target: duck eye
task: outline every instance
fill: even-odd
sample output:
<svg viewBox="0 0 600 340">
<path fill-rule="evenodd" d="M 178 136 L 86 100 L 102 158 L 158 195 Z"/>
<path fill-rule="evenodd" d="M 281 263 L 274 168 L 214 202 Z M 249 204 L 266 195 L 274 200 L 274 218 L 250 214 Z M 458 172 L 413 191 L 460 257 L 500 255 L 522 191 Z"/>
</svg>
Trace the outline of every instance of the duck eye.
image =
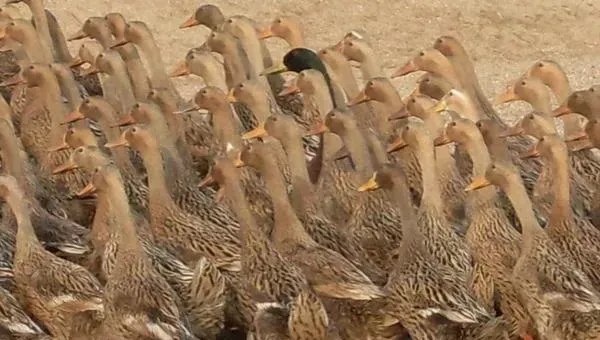
<svg viewBox="0 0 600 340">
<path fill-rule="evenodd" d="M 11 26 L 15 26 L 15 22 L 11 22 L 10 25 Z"/>
<path fill-rule="evenodd" d="M 482 123 L 481 122 L 477 122 L 476 125 L 478 128 L 482 127 Z"/>
<path fill-rule="evenodd" d="M 494 163 L 492 166 L 491 164 L 491 169 L 494 170 L 496 169 L 496 165 Z"/>
<path fill-rule="evenodd" d="M 523 80 L 521 83 L 522 86 L 525 86 L 526 84 L 525 80 L 524 82 Z"/>
<path fill-rule="evenodd" d="M 529 118 L 531 120 L 535 119 L 534 118 L 534 116 L 533 115 L 529 115 L 528 119 Z"/>
<path fill-rule="evenodd" d="M 84 100 L 85 105 L 86 104 L 89 104 L 90 103 L 90 99 L 88 98 Z"/>
<path fill-rule="evenodd" d="M 353 46 L 353 42 L 351 41 L 349 41 L 347 42 L 348 46 L 352 46 L 351 47 Z"/>
<path fill-rule="evenodd" d="M 278 118 L 277 117 L 273 117 L 270 119 L 274 122 L 277 122 Z"/>
<path fill-rule="evenodd" d="M 454 127 L 458 124 L 454 121 L 452 121 L 450 124 L 450 126 Z"/>
<path fill-rule="evenodd" d="M 423 52 L 421 52 L 418 54 L 422 57 L 425 56 L 425 52 L 421 51 Z"/>
<path fill-rule="evenodd" d="M 207 94 L 207 90 L 202 90 L 201 93 L 202 95 L 206 95 Z"/>
<path fill-rule="evenodd" d="M 30 70 L 34 70 L 35 68 L 35 66 L 34 65 L 30 65 L 29 68 Z"/>
<path fill-rule="evenodd" d="M 282 21 L 279 17 L 277 20 L 276 18 L 276 23 L 279 24 L 283 23 L 282 22 Z"/>
<path fill-rule="evenodd" d="M 454 94 L 455 93 L 451 91 L 448 93 L 449 96 L 453 96 Z"/>
<path fill-rule="evenodd" d="M 131 130 L 132 133 L 136 133 L 137 132 L 137 128 L 135 127 L 134 126 Z"/>
<path fill-rule="evenodd" d="M 416 99 L 414 98 L 412 98 L 411 101 L 411 103 L 416 103 Z"/>
<path fill-rule="evenodd" d="M 193 54 L 192 53 L 189 57 L 189 59 L 195 59 L 195 55 Z"/>
<path fill-rule="evenodd" d="M 243 89 L 244 88 L 244 84 L 243 83 L 239 85 L 240 89 Z"/>
<path fill-rule="evenodd" d="M 83 148 L 79 148 L 78 151 L 79 153 L 83 153 Z"/>
<path fill-rule="evenodd" d="M 545 140 L 545 137 L 541 137 L 539 141 L 542 142 L 546 141 Z"/>
<path fill-rule="evenodd" d="M 540 64 L 539 62 L 537 66 L 539 67 L 543 67 L 544 65 L 544 64 L 540 62 Z"/>
<path fill-rule="evenodd" d="M 231 18 L 226 21 L 231 24 L 232 22 L 233 24 L 233 18 L 232 20 Z"/>
<path fill-rule="evenodd" d="M 321 53 L 325 55 L 326 54 L 328 54 L 328 51 L 327 50 L 323 50 Z"/>
</svg>

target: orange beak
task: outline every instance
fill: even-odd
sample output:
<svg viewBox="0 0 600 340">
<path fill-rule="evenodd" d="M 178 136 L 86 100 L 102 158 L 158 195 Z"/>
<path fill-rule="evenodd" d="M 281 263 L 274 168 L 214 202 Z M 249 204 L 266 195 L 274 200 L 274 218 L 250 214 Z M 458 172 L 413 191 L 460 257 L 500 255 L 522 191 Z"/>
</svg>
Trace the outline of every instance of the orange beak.
<svg viewBox="0 0 600 340">
<path fill-rule="evenodd" d="M 553 113 L 554 117 L 560 117 L 574 112 L 568 107 L 568 104 L 564 104 L 553 110 Z"/>
<path fill-rule="evenodd" d="M 234 93 L 234 88 L 231 88 L 228 93 L 226 98 L 229 103 L 234 103 L 238 102 L 238 101 Z"/>
<path fill-rule="evenodd" d="M 391 78 L 394 78 L 401 77 L 408 74 L 415 72 L 419 70 L 415 63 L 413 59 L 409 60 L 406 64 L 395 71 L 391 76 Z"/>
<path fill-rule="evenodd" d="M 67 142 L 63 140 L 62 144 L 61 144 L 58 146 L 50 148 L 46 151 L 51 152 L 55 152 L 63 150 L 70 148 L 70 146 Z"/>
<path fill-rule="evenodd" d="M 408 146 L 408 145 L 403 139 L 401 136 L 398 136 L 393 142 L 388 145 L 387 152 L 388 153 L 394 152 L 402 149 Z"/>
<path fill-rule="evenodd" d="M 127 114 L 120 117 L 117 123 L 118 124 L 116 124 L 110 127 L 119 127 L 128 126 L 136 123 L 136 121 L 132 115 L 131 114 Z"/>
<path fill-rule="evenodd" d="M 540 154 L 535 145 L 534 146 L 524 153 L 519 156 L 523 159 L 536 158 L 540 156 Z"/>
<path fill-rule="evenodd" d="M 125 135 L 127 131 L 124 131 L 121 135 L 119 139 L 119 140 L 116 141 L 111 143 L 106 143 L 105 146 L 107 148 L 114 148 L 124 146 L 130 146 L 130 145 L 126 138 L 126 135 Z"/>
<path fill-rule="evenodd" d="M 200 23 L 193 15 L 190 17 L 182 23 L 179 27 L 181 29 L 188 28 L 200 25 Z"/>
<path fill-rule="evenodd" d="M 266 39 L 274 36 L 274 34 L 271 28 L 271 26 L 267 26 L 257 30 L 257 35 L 259 39 Z"/>
<path fill-rule="evenodd" d="M 82 39 L 88 37 L 88 33 L 87 35 L 83 30 L 84 29 L 81 29 L 74 34 L 67 38 L 67 41 L 73 41 Z"/>
<path fill-rule="evenodd" d="M 434 146 L 441 146 L 449 144 L 453 142 L 447 135 L 448 134 L 444 133 L 442 135 L 434 139 Z"/>
<path fill-rule="evenodd" d="M 79 198 L 85 198 L 90 197 L 97 192 L 97 190 L 95 186 L 91 183 L 89 183 L 89 184 L 77 193 L 76 196 Z"/>
<path fill-rule="evenodd" d="M 78 56 L 76 57 L 75 57 L 71 63 L 68 64 L 69 68 L 76 68 L 86 63 L 85 61 Z"/>
<path fill-rule="evenodd" d="M 84 119 L 85 117 L 78 109 L 74 111 L 73 111 L 66 116 L 64 121 L 60 124 L 63 125 L 68 124 L 74 122 Z"/>
<path fill-rule="evenodd" d="M 498 105 L 503 104 L 509 102 L 515 101 L 520 99 L 520 97 L 516 94 L 514 90 L 514 86 L 508 86 L 504 92 L 495 97 L 494 102 L 495 105 Z"/>
<path fill-rule="evenodd" d="M 52 171 L 53 176 L 54 175 L 74 170 L 79 168 L 79 166 L 72 161 L 70 160 L 69 159 L 66 163 L 56 168 Z"/>
<path fill-rule="evenodd" d="M 304 136 L 309 136 L 322 134 L 330 131 L 328 127 L 325 125 L 323 121 L 319 120 L 312 126 L 312 127 L 309 131 L 304 134 Z"/>
<path fill-rule="evenodd" d="M 186 63 L 184 62 L 177 67 L 177 68 L 171 72 L 169 76 L 172 77 L 179 77 L 188 75 L 191 73 Z"/>
<path fill-rule="evenodd" d="M 574 152 L 595 148 L 595 146 L 592 141 L 588 138 L 581 138 L 583 139 L 578 139 L 566 142 L 570 150 Z"/>
<path fill-rule="evenodd" d="M 580 131 L 578 132 L 565 137 L 565 142 L 571 142 L 581 140 L 589 138 L 588 137 L 587 133 L 583 131 Z"/>
<path fill-rule="evenodd" d="M 347 106 L 352 106 L 372 100 L 371 99 L 367 94 L 365 90 L 362 90 L 358 95 L 347 103 Z"/>
<path fill-rule="evenodd" d="M 112 49 L 114 49 L 124 45 L 130 42 L 125 39 L 121 39 L 116 41 L 112 44 L 111 44 L 109 48 Z"/>
<path fill-rule="evenodd" d="M 264 123 L 262 123 L 254 129 L 250 131 L 243 134 L 242 137 L 243 140 L 247 140 L 251 139 L 264 137 L 268 135 L 268 134 L 264 127 Z"/>
<path fill-rule="evenodd" d="M 402 119 L 406 118 L 409 116 L 409 112 L 406 106 L 404 108 L 391 115 L 388 119 L 390 121 Z"/>
</svg>

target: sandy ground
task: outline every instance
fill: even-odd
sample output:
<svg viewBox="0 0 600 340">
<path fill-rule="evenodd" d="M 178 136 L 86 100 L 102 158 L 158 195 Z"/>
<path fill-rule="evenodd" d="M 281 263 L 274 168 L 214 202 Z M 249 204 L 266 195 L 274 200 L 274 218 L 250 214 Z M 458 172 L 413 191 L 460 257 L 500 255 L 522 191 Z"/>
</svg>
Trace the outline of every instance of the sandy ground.
<svg viewBox="0 0 600 340">
<path fill-rule="evenodd" d="M 309 46 L 318 49 L 336 42 L 349 30 L 357 28 L 366 30 L 387 71 L 401 64 L 421 49 L 430 46 L 436 37 L 443 34 L 451 34 L 460 38 L 476 62 L 477 70 L 484 90 L 490 98 L 537 59 L 544 58 L 557 60 L 567 71 L 574 88 L 583 88 L 600 82 L 600 27 L 597 20 L 600 16 L 600 0 L 505 0 L 500 1 L 482 0 L 429 1 L 407 0 L 265 0 L 261 1 L 241 0 L 213 0 L 228 15 L 243 14 L 265 24 L 280 15 L 295 16 L 301 23 Z M 67 34 L 76 31 L 87 17 L 119 10 L 130 20 L 143 20 L 150 25 L 168 68 L 174 67 L 190 48 L 200 45 L 208 34 L 206 27 L 181 30 L 177 28 L 202 2 L 194 0 L 45 0 L 46 6 L 55 13 Z M 186 97 L 190 97 L 202 84 L 201 79 L 191 78 L 174 81 Z M 517 103 L 503 106 L 502 111 L 505 115 L 516 116 L 526 108 Z M 413 76 L 393 81 L 403 94 L 412 86 Z M 271 39 L 267 45 L 280 57 L 285 51 L 285 43 Z M 74 42 L 72 46 L 74 52 L 80 43 Z"/>
</svg>

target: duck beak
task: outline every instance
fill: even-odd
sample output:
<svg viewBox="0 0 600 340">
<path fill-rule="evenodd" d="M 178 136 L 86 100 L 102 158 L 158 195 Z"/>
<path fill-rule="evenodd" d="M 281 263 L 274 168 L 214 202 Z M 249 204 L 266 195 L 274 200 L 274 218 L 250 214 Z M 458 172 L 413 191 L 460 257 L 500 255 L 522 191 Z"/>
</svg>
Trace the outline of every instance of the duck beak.
<svg viewBox="0 0 600 340">
<path fill-rule="evenodd" d="M 203 180 L 202 179 L 198 185 L 199 188 L 206 187 L 206 186 L 211 185 L 215 183 L 215 181 L 211 174 L 208 174 Z"/>
<path fill-rule="evenodd" d="M 205 111 L 207 110 L 203 110 L 196 104 L 192 104 L 192 105 L 179 111 L 172 112 L 175 114 L 180 114 L 187 113 L 195 111 Z"/>
<path fill-rule="evenodd" d="M 70 62 L 68 66 L 70 68 L 76 68 L 86 63 L 85 61 L 78 56 L 74 58 L 73 61 Z"/>
<path fill-rule="evenodd" d="M 280 97 L 301 92 L 299 88 L 297 86 L 295 82 L 295 78 L 293 78 L 285 83 L 283 88 L 278 94 L 279 98 Z"/>
<path fill-rule="evenodd" d="M 183 62 L 175 69 L 168 75 L 173 78 L 178 77 L 189 75 L 191 73 L 188 67 L 186 62 Z"/>
<path fill-rule="evenodd" d="M 112 43 L 109 48 L 112 49 L 114 49 L 124 45 L 128 43 L 129 43 L 129 41 L 123 38 L 123 39 L 118 40 Z"/>
<path fill-rule="evenodd" d="M 361 192 L 372 191 L 376 190 L 380 188 L 379 184 L 376 182 L 376 178 L 377 172 L 374 172 L 374 173 L 370 179 L 365 183 L 359 187 L 358 187 L 357 191 Z"/>
<path fill-rule="evenodd" d="M 323 134 L 330 131 L 328 127 L 323 122 L 319 120 L 313 125 L 311 129 L 304 134 L 305 137 L 308 136 Z"/>
<path fill-rule="evenodd" d="M 84 29 L 80 29 L 79 31 L 67 38 L 67 41 L 73 41 L 83 39 L 89 36 L 87 34 L 82 30 Z"/>
<path fill-rule="evenodd" d="M 63 142 L 58 146 L 50 148 L 46 151 L 51 152 L 55 152 L 63 150 L 70 148 L 70 145 L 64 140 L 64 136 L 63 138 Z"/>
<path fill-rule="evenodd" d="M 552 113 L 553 113 L 554 117 L 560 117 L 568 114 L 573 113 L 571 109 L 567 106 L 569 105 L 565 103 L 558 107 L 559 108 L 554 109 Z"/>
<path fill-rule="evenodd" d="M 520 158 L 525 159 L 536 158 L 540 156 L 540 154 L 535 145 L 534 146 L 524 153 L 520 155 Z"/>
<path fill-rule="evenodd" d="M 88 185 L 79 191 L 76 195 L 79 198 L 84 198 L 92 196 L 97 190 L 95 186 L 91 183 L 88 184 Z"/>
<path fill-rule="evenodd" d="M 447 145 L 453 142 L 447 135 L 448 134 L 444 133 L 441 135 L 434 139 L 434 146 L 442 146 Z"/>
<path fill-rule="evenodd" d="M 125 146 L 129 147 L 130 145 L 125 136 L 126 131 L 124 131 L 121 135 L 119 139 L 119 140 L 116 141 L 111 143 L 106 143 L 104 146 L 107 148 L 114 148 L 118 147 Z"/>
<path fill-rule="evenodd" d="M 341 53 L 343 53 L 344 39 L 343 39 L 339 41 L 339 42 L 334 45 L 333 44 L 333 49 Z"/>
<path fill-rule="evenodd" d="M 233 163 L 236 168 L 241 168 L 246 166 L 246 165 L 241 159 L 241 153 L 238 153 L 238 155 L 234 161 Z"/>
<path fill-rule="evenodd" d="M 200 25 L 200 23 L 192 14 L 192 16 L 185 20 L 179 27 L 181 29 L 188 28 Z"/>
<path fill-rule="evenodd" d="M 60 124 L 63 125 L 64 125 L 81 120 L 85 118 L 83 114 L 78 110 L 80 109 L 75 109 L 77 110 L 73 111 L 66 116 L 64 121 Z"/>
<path fill-rule="evenodd" d="M 248 140 L 256 138 L 259 138 L 263 137 L 268 136 L 268 134 L 264 127 L 264 123 L 261 123 L 261 124 L 252 130 L 243 134 L 242 137 L 243 140 Z"/>
<path fill-rule="evenodd" d="M 389 118 L 388 116 L 388 121 L 390 121 L 402 119 L 406 118 L 409 116 L 409 112 L 406 106 L 405 107 L 395 113 L 393 113 Z"/>
<path fill-rule="evenodd" d="M 288 69 L 285 65 L 281 64 L 282 65 L 274 65 L 264 70 L 260 73 L 261 77 L 263 75 L 268 75 L 281 73 L 289 71 L 288 70 Z"/>
<path fill-rule="evenodd" d="M 257 35 L 259 39 L 266 39 L 274 36 L 274 34 L 271 28 L 271 26 L 267 26 L 257 30 Z"/>
<path fill-rule="evenodd" d="M 419 70 L 415 64 L 413 59 L 409 61 L 403 66 L 398 69 L 392 74 L 390 78 L 397 78 L 415 72 Z"/>
<path fill-rule="evenodd" d="M 483 188 L 492 185 L 485 177 L 478 177 L 473 180 L 464 190 L 464 191 L 468 192 Z"/>
<path fill-rule="evenodd" d="M 508 86 L 504 92 L 495 97 L 494 101 L 494 105 L 500 105 L 509 102 L 515 101 L 520 99 L 517 95 L 514 90 L 514 86 Z"/>
<path fill-rule="evenodd" d="M 52 171 L 53 176 L 54 175 L 77 169 L 79 169 L 79 166 L 71 160 L 69 160 L 64 164 L 59 166 Z"/>
<path fill-rule="evenodd" d="M 122 127 L 131 125 L 136 123 L 136 121 L 132 115 L 131 114 L 127 114 L 120 117 L 117 123 L 117 124 L 112 125 L 111 127 Z"/>
<path fill-rule="evenodd" d="M 217 191 L 214 198 L 214 202 L 217 204 L 219 204 L 223 202 L 225 195 L 225 191 L 224 187 L 220 187 Z"/>
<path fill-rule="evenodd" d="M 399 150 L 400 150 L 408 146 L 408 144 L 404 141 L 402 137 L 398 136 L 393 142 L 389 144 L 387 149 L 386 152 L 389 153 Z"/>
<path fill-rule="evenodd" d="M 335 154 L 330 158 L 337 161 L 340 160 L 350 157 L 350 154 L 348 150 L 345 146 L 342 146 L 339 150 L 335 152 Z"/>
<path fill-rule="evenodd" d="M 595 146 L 592 141 L 588 138 L 584 138 L 582 139 L 578 139 L 566 142 L 570 150 L 574 152 L 591 149 L 595 147 Z"/>
<path fill-rule="evenodd" d="M 366 102 L 371 100 L 371 98 L 367 95 L 365 90 L 363 89 L 359 94 L 347 103 L 347 106 L 352 106 Z"/>
<path fill-rule="evenodd" d="M 89 65 L 91 66 L 84 70 L 83 70 L 80 75 L 83 76 L 87 76 L 100 73 L 100 70 L 94 65 Z"/>
<path fill-rule="evenodd" d="M 504 138 L 515 136 L 520 136 L 524 134 L 524 130 L 519 123 L 516 123 L 516 124 L 508 128 L 499 135 L 499 137 Z"/>
<path fill-rule="evenodd" d="M 228 93 L 226 98 L 229 103 L 234 103 L 238 102 L 237 97 L 236 99 L 234 92 L 234 88 L 230 89 Z"/>
<path fill-rule="evenodd" d="M 431 113 L 432 112 L 435 113 L 439 113 L 444 111 L 448 109 L 448 104 L 446 98 L 446 96 L 445 96 L 441 98 L 436 105 L 429 109 Z"/>
<path fill-rule="evenodd" d="M 584 131 L 579 131 L 579 132 L 568 135 L 565 139 L 565 142 L 572 142 L 581 140 L 588 139 L 588 136 L 586 132 Z"/>
<path fill-rule="evenodd" d="M 0 82 L 0 86 L 8 87 L 10 86 L 14 86 L 27 83 L 26 82 L 24 78 L 23 78 L 21 73 L 18 73 L 12 77 L 8 79 L 7 79 L 1 83 Z"/>
</svg>

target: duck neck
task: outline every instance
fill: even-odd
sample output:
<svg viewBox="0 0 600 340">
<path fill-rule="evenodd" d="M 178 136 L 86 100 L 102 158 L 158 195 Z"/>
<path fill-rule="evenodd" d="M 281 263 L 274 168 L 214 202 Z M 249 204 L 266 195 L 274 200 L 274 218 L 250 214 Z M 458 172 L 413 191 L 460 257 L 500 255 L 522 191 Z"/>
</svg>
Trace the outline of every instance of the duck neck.
<svg viewBox="0 0 600 340">
<path fill-rule="evenodd" d="M 28 172 L 25 167 L 25 163 L 22 157 L 25 154 L 20 147 L 21 143 L 14 134 L 12 131 L 9 136 L 8 131 L 5 135 L 4 132 L 1 137 L 1 150 L 2 158 L 4 161 L 3 165 L 6 169 L 6 173 L 14 177 L 21 188 L 26 195 L 31 196 L 34 194 L 27 178 Z"/>
<path fill-rule="evenodd" d="M 52 56 L 49 50 L 44 47 L 41 40 L 36 36 L 31 36 L 24 39 L 22 43 L 23 49 L 28 57 L 30 62 L 37 63 L 43 63 L 48 64 L 52 62 Z"/>
<path fill-rule="evenodd" d="M 110 74 L 114 84 L 118 90 L 118 95 L 120 99 L 121 106 L 121 110 L 120 114 L 126 114 L 136 102 L 135 98 L 129 77 L 127 76 L 127 72 L 125 66 L 123 62 L 119 61 L 113 65 L 116 69 L 115 71 Z"/>
<path fill-rule="evenodd" d="M 416 239 L 420 233 L 416 223 L 417 219 L 412 204 L 412 200 L 410 192 L 406 183 L 395 183 L 390 191 L 391 197 L 401 215 L 402 219 L 403 241 L 406 244 L 410 244 L 412 240 Z M 394 181 L 398 181 L 400 179 L 394 179 Z"/>
<path fill-rule="evenodd" d="M 226 150 L 232 147 L 239 150 L 242 144 L 237 127 L 236 129 L 237 123 L 235 119 L 234 114 L 230 106 L 225 103 L 223 103 L 212 110 L 212 114 L 214 134 L 217 140 Z"/>
<path fill-rule="evenodd" d="M 102 102 L 102 106 L 99 110 L 99 117 L 98 121 L 106 138 L 107 142 L 112 142 L 118 140 L 120 136 L 119 128 L 114 126 L 117 122 L 117 115 L 112 106 L 107 102 Z M 126 148 L 112 148 L 110 151 L 115 160 L 115 162 L 119 168 L 124 171 L 131 172 L 135 171 L 129 155 L 129 150 Z"/>
<path fill-rule="evenodd" d="M 28 251 L 32 247 L 41 248 L 41 245 L 35 233 L 30 216 L 30 209 L 23 197 L 14 197 L 18 195 L 9 194 L 6 198 L 6 200 L 16 218 L 18 228 L 16 236 L 15 257 L 15 261 L 18 261 L 27 256 Z"/>
<path fill-rule="evenodd" d="M 42 0 L 31 0 L 29 3 L 29 7 L 32 13 L 33 19 L 35 23 L 35 27 L 38 33 L 42 40 L 43 44 L 45 44 L 53 56 L 57 55 L 54 48 L 51 37 L 45 10 Z"/>
<path fill-rule="evenodd" d="M 231 87 L 244 82 L 250 79 L 249 72 L 248 73 L 249 66 L 249 62 L 239 42 L 235 41 L 230 44 L 224 49 L 223 53 L 224 65 L 227 69 L 232 78 L 231 81 L 232 82 Z"/>
<path fill-rule="evenodd" d="M 261 96 L 255 97 L 253 101 L 248 103 L 248 105 L 253 114 L 256 118 L 258 122 L 263 122 L 267 119 L 270 114 L 271 110 L 271 106 L 268 95 L 265 92 L 264 96 L 261 92 Z"/>
<path fill-rule="evenodd" d="M 422 195 L 421 204 L 422 206 L 426 205 L 430 208 L 434 208 L 442 212 L 443 206 L 438 179 L 434 165 L 435 163 L 434 150 L 431 142 L 422 141 L 423 144 L 418 145 L 416 150 L 417 156 L 421 170 L 422 182 Z"/>
<path fill-rule="evenodd" d="M 230 207 L 237 217 L 240 225 L 239 231 L 240 233 L 240 238 L 242 246 L 242 254 L 248 246 L 257 240 L 265 240 L 263 231 L 258 227 L 250 210 L 239 179 L 236 174 L 235 178 L 228 178 L 223 187 L 227 199 L 230 203 Z"/>
<path fill-rule="evenodd" d="M 217 87 L 227 93 L 228 89 L 227 82 L 225 78 L 225 74 L 222 71 L 222 69 L 219 65 L 218 67 L 208 67 L 201 73 L 193 72 L 198 76 L 202 77 L 207 86 L 212 86 Z"/>
<path fill-rule="evenodd" d="M 570 202 L 570 171 L 568 162 L 565 158 L 553 155 L 551 161 L 550 159 L 554 182 L 553 189 L 553 201 L 550 216 L 551 221 L 571 218 L 572 212 Z"/>
<path fill-rule="evenodd" d="M 147 96 L 150 91 L 150 84 L 148 80 L 148 75 L 141 59 L 135 45 L 131 44 L 126 44 L 117 49 L 125 63 L 125 66 L 131 82 L 133 93 L 136 99 L 137 100 L 142 101 L 146 100 Z"/>
<path fill-rule="evenodd" d="M 273 206 L 274 222 L 274 226 L 271 235 L 272 241 L 277 245 L 283 245 L 291 241 L 298 244 L 309 245 L 313 244 L 314 242 L 307 233 L 297 216 L 287 196 L 287 188 L 278 166 L 273 160 L 272 164 L 265 164 L 260 170 L 261 174 L 264 179 L 266 188 L 270 194 Z"/>
<path fill-rule="evenodd" d="M 133 250 L 138 251 L 140 248 L 138 237 L 132 218 L 131 212 L 127 197 L 122 182 L 111 179 L 116 182 L 110 185 L 108 196 L 113 204 L 111 205 L 114 213 L 115 219 L 119 224 L 118 230 L 119 240 L 119 249 Z M 126 253 L 122 255 L 131 255 Z"/>
<path fill-rule="evenodd" d="M 290 46 L 290 49 L 298 48 L 306 46 L 304 38 L 300 30 L 297 30 L 293 29 L 295 30 L 290 30 L 285 38 L 285 39 Z"/>
<path fill-rule="evenodd" d="M 350 154 L 353 163 L 359 175 L 359 180 L 362 181 L 366 180 L 371 176 L 374 171 L 373 165 L 370 157 L 365 138 L 358 128 L 353 128 L 351 129 L 346 129 L 342 136 L 341 136 L 347 149 Z"/>
<path fill-rule="evenodd" d="M 48 21 L 48 26 L 52 40 L 52 46 L 54 47 L 56 54 L 56 61 L 64 63 L 70 63 L 73 59 L 73 58 L 68 48 L 67 43 L 62 30 L 57 20 L 51 12 L 45 9 L 45 13 Z"/>
<path fill-rule="evenodd" d="M 552 76 L 547 79 L 546 84 L 552 91 L 555 95 L 558 102 L 562 104 L 567 100 L 569 96 L 572 91 L 570 85 L 567 75 L 561 71 L 556 71 L 558 72 L 553 72 Z"/>
<path fill-rule="evenodd" d="M 65 113 L 63 109 L 62 98 L 58 81 L 53 75 L 46 80 L 46 82 L 41 89 L 41 94 L 45 96 L 44 101 L 45 106 L 49 113 L 51 121 L 51 128 L 49 138 L 49 142 L 52 145 L 57 145 L 61 140 L 63 135 L 66 130 L 66 126 L 61 125 L 63 118 L 64 120 Z M 45 146 L 49 147 L 50 145 Z"/>
<path fill-rule="evenodd" d="M 167 185 L 163 161 L 160 150 L 154 148 L 146 147 L 140 150 L 147 173 L 148 177 L 149 201 L 151 212 L 155 210 L 169 209 L 175 205 L 169 193 L 171 192 Z"/>
<path fill-rule="evenodd" d="M 149 39 L 145 39 L 139 45 L 147 60 L 150 68 L 150 80 L 153 88 L 163 88 L 167 89 L 175 95 L 178 95 L 174 88 L 166 71 L 160 50 L 151 36 Z"/>
<path fill-rule="evenodd" d="M 79 89 L 75 80 L 72 73 L 70 71 L 63 77 L 58 77 L 59 83 L 60 81 L 61 91 L 67 99 L 69 103 L 70 110 L 75 110 L 79 105 L 83 101 L 80 94 Z"/>
<path fill-rule="evenodd" d="M 484 177 L 488 168 L 491 163 L 491 157 L 480 134 L 479 136 L 467 143 L 465 147 L 473 163 L 472 178 L 477 178 Z M 496 196 L 496 189 L 491 186 L 475 191 L 472 196 L 476 198 L 480 201 L 486 201 L 492 199 Z"/>
<path fill-rule="evenodd" d="M 383 72 L 380 64 L 374 56 L 374 51 L 368 49 L 363 55 L 363 59 L 360 65 L 363 77 L 363 79 L 367 80 L 372 78 L 385 76 Z"/>
<path fill-rule="evenodd" d="M 522 232 L 525 242 L 530 242 L 534 234 L 542 230 L 535 216 L 532 204 L 523 185 L 518 179 L 510 182 L 505 189 L 505 191 L 515 210 L 517 217 L 518 217 L 522 227 Z"/>
<path fill-rule="evenodd" d="M 288 163 L 291 173 L 291 184 L 293 188 L 291 195 L 291 199 L 297 212 L 300 214 L 306 213 L 309 207 L 315 198 L 308 171 L 304 150 L 302 146 L 301 139 L 299 138 L 288 138 L 285 140 L 281 141 L 287 155 Z"/>
<path fill-rule="evenodd" d="M 342 61 L 337 63 L 334 68 L 330 63 L 329 66 L 341 86 L 346 94 L 347 98 L 355 98 L 358 94 L 360 90 L 357 82 L 352 70 L 352 67 L 348 61 Z"/>
<path fill-rule="evenodd" d="M 551 117 L 551 111 L 552 111 L 550 99 L 548 96 L 539 94 L 528 100 L 529 104 L 532 106 L 533 110 L 541 113 L 546 117 Z"/>
</svg>

